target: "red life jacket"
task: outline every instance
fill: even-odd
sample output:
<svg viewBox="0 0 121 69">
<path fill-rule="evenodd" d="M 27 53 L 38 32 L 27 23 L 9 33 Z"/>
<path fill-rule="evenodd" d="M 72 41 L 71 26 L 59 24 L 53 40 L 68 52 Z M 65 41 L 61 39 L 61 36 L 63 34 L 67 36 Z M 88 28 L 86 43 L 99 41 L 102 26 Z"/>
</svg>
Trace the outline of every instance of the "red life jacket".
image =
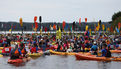
<svg viewBox="0 0 121 69">
<path fill-rule="evenodd" d="M 32 47 L 31 52 L 32 53 L 36 53 L 36 47 Z"/>
<path fill-rule="evenodd" d="M 26 54 L 26 52 L 24 48 L 21 50 L 22 55 L 23 54 Z"/>
<path fill-rule="evenodd" d="M 15 56 L 19 56 L 20 54 L 17 48 L 14 53 Z"/>
</svg>

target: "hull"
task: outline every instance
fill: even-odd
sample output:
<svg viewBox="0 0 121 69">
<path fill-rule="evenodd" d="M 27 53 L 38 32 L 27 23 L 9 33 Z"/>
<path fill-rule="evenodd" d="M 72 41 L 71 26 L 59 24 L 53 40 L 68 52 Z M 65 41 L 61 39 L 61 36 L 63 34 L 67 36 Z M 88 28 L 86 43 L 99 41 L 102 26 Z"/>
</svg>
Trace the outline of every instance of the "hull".
<svg viewBox="0 0 121 69">
<path fill-rule="evenodd" d="M 112 54 L 113 53 L 121 53 L 121 50 L 110 50 Z"/>
<path fill-rule="evenodd" d="M 70 53 L 66 52 L 57 52 L 52 50 L 48 50 L 50 51 L 50 53 L 57 55 L 75 55 L 77 53 L 73 52 L 68 52 Z M 78 52 L 82 54 L 87 54 L 87 55 L 91 53 L 88 53 Z"/>
<path fill-rule="evenodd" d="M 121 61 L 121 58 L 115 57 L 105 58 L 107 57 L 96 57 L 95 55 L 91 55 L 79 54 L 75 54 L 76 59 L 79 60 L 88 60 L 101 61 Z"/>
</svg>

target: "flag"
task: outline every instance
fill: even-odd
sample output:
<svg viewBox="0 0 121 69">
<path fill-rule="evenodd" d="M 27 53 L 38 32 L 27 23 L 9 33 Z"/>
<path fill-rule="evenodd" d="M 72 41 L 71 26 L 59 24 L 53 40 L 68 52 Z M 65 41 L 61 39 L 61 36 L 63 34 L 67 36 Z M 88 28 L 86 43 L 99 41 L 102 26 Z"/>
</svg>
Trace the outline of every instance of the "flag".
<svg viewBox="0 0 121 69">
<path fill-rule="evenodd" d="M 70 25 L 66 24 L 66 30 L 68 30 L 68 26 Z"/>
<path fill-rule="evenodd" d="M 104 23 L 103 25 L 102 23 L 102 29 L 104 32 L 105 27 Z"/>
<path fill-rule="evenodd" d="M 87 18 L 85 18 L 85 23 L 87 23 Z"/>
<path fill-rule="evenodd" d="M 90 28 L 89 31 L 91 37 L 91 33 L 92 33 Z"/>
<path fill-rule="evenodd" d="M 54 23 L 53 28 L 54 29 L 56 30 L 56 25 Z"/>
<path fill-rule="evenodd" d="M 121 24 L 119 22 L 118 24 L 118 28 L 120 31 Z"/>
<path fill-rule="evenodd" d="M 113 27 L 111 25 L 110 32 L 113 32 Z"/>
<path fill-rule="evenodd" d="M 64 30 L 65 25 L 65 21 L 63 21 L 63 26 L 62 24 L 63 28 Z"/>
<path fill-rule="evenodd" d="M 42 29 L 40 29 L 40 34 L 42 34 Z"/>
<path fill-rule="evenodd" d="M 99 31 L 99 26 L 96 26 L 96 31 Z"/>
<path fill-rule="evenodd" d="M 37 16 L 34 17 L 34 22 L 38 21 L 37 20 Z"/>
<path fill-rule="evenodd" d="M 20 18 L 19 22 L 20 20 L 20 25 L 22 28 L 23 25 L 22 18 Z"/>
<path fill-rule="evenodd" d="M 9 32 L 13 31 L 11 30 L 13 29 L 9 29 Z"/>
<path fill-rule="evenodd" d="M 110 28 L 108 26 L 107 31 L 110 31 Z"/>
<path fill-rule="evenodd" d="M 74 26 L 71 26 L 70 29 L 72 32 L 73 28 L 72 27 Z"/>
<path fill-rule="evenodd" d="M 100 30 L 100 23 L 98 21 L 98 27 Z"/>
<path fill-rule="evenodd" d="M 47 27 L 45 27 L 45 32 L 47 32 Z"/>
<path fill-rule="evenodd" d="M 50 25 L 49 29 L 50 27 L 50 31 L 52 26 Z"/>
<path fill-rule="evenodd" d="M 120 32 L 118 28 L 116 26 L 116 31 L 119 33 Z"/>
<path fill-rule="evenodd" d="M 81 18 L 79 18 L 79 24 L 81 24 Z"/>
<path fill-rule="evenodd" d="M 15 30 L 16 26 L 14 26 L 14 28 Z"/>
<path fill-rule="evenodd" d="M 38 26 L 38 23 L 36 21 L 35 23 L 35 27 L 37 30 Z"/>
<path fill-rule="evenodd" d="M 88 31 L 88 26 L 87 24 L 85 30 Z"/>
<path fill-rule="evenodd" d="M 59 39 L 61 39 L 61 33 L 60 26 L 58 31 L 59 33 Z"/>
</svg>

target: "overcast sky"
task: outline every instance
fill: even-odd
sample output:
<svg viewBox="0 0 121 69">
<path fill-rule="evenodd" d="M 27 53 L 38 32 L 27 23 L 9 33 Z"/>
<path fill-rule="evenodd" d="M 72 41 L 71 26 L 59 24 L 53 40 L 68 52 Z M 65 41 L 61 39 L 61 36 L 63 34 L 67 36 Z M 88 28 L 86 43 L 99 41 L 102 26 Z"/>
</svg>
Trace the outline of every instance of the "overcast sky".
<svg viewBox="0 0 121 69">
<path fill-rule="evenodd" d="M 101 19 L 101 20 L 105 22 L 110 21 L 113 14 L 119 11 L 121 11 L 121 0 L 0 0 L 0 21 L 4 21 L 6 22 L 11 21 L 15 21 L 19 22 L 19 18 L 22 17 L 24 22 L 34 22 L 34 16 L 42 16 L 42 21 L 45 22 L 62 22 L 63 20 L 67 22 L 79 21 L 79 18 L 81 18 L 83 22 L 86 16 L 88 22 L 97 21 Z"/>
</svg>

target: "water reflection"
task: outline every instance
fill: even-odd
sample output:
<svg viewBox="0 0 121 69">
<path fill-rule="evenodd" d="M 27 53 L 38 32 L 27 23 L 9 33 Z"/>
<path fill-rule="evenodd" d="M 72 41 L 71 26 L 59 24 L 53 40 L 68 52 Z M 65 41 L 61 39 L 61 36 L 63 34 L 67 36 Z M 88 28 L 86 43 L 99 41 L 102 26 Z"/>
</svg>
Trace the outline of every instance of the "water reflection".
<svg viewBox="0 0 121 69">
<path fill-rule="evenodd" d="M 98 69 L 110 69 L 111 63 L 112 62 L 103 61 L 99 61 L 97 65 L 98 65 Z"/>
<path fill-rule="evenodd" d="M 0 69 L 41 69 L 39 68 L 44 69 L 120 69 L 121 62 L 112 62 L 114 61 L 110 62 L 95 61 L 91 61 L 85 60 L 77 61 L 74 56 L 63 56 L 55 55 L 52 55 L 48 56 L 42 56 L 38 58 L 34 59 L 31 59 L 29 62 L 20 64 L 14 64 L 16 65 L 12 64 L 8 64 L 7 61 L 9 58 L 10 57 L 4 57 L 6 58 L 1 57 L 0 60 Z"/>
</svg>

